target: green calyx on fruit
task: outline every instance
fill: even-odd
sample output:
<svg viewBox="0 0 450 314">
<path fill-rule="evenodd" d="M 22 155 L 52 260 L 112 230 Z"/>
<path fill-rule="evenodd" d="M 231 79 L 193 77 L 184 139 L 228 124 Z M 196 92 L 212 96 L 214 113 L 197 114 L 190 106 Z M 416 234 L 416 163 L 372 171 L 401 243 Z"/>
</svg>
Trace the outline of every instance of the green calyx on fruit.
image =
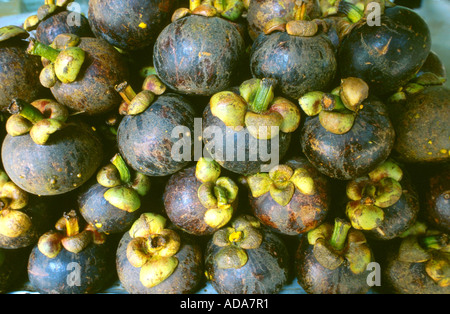
<svg viewBox="0 0 450 314">
<path fill-rule="evenodd" d="M 37 246 L 40 252 L 49 258 L 55 258 L 63 248 L 72 253 L 78 253 L 85 249 L 90 244 L 103 244 L 106 240 L 106 236 L 103 234 L 95 230 L 92 226 L 88 225 L 81 231 L 79 218 L 74 209 L 69 212 L 64 214 L 63 217 L 59 219 L 55 225 L 56 230 L 52 230 L 45 233 L 39 238 Z"/>
<path fill-rule="evenodd" d="M 17 26 L 11 25 L 7 26 L 5 26 L 0 28 L 0 42 L 3 42 L 10 39 L 26 39 L 29 37 L 29 33 L 25 30 Z"/>
<path fill-rule="evenodd" d="M 153 76 L 147 78 L 152 82 L 146 82 L 147 85 L 143 85 L 143 90 L 136 94 L 136 93 L 128 82 L 125 81 L 115 86 L 115 90 L 119 93 L 123 100 L 123 101 L 119 108 L 119 113 L 122 115 L 137 115 L 143 112 L 151 105 L 155 98 L 155 95 L 161 95 L 165 90 L 164 84 L 161 82 L 157 83 L 158 78 Z M 153 83 L 160 84 L 157 88 L 153 89 L 154 86 Z"/>
<path fill-rule="evenodd" d="M 303 111 L 309 116 L 314 116 L 318 115 L 320 123 L 326 130 L 335 134 L 344 134 L 351 130 L 355 121 L 358 111 L 363 108 L 362 102 L 368 97 L 368 85 L 361 79 L 353 77 L 349 77 L 341 80 L 340 86 L 329 93 L 318 91 L 309 92 L 299 98 L 298 102 Z"/>
<path fill-rule="evenodd" d="M 195 175 L 198 180 L 202 182 L 197 192 L 200 203 L 207 209 L 204 216 L 204 220 L 207 225 L 213 228 L 220 228 L 229 222 L 234 212 L 234 203 L 238 194 L 238 186 L 233 180 L 227 177 L 220 177 L 221 169 L 219 164 L 215 161 L 209 158 L 201 157 L 197 163 Z"/>
<path fill-rule="evenodd" d="M 46 0 L 45 3 L 38 8 L 37 13 L 26 18 L 23 25 L 23 28 L 28 31 L 31 31 L 36 29 L 40 23 L 42 21 L 64 10 L 67 10 L 67 6 L 75 0 Z"/>
<path fill-rule="evenodd" d="M 41 145 L 45 145 L 52 134 L 65 127 L 65 123 L 69 115 L 69 113 L 66 107 L 52 100 L 43 99 L 34 101 L 31 104 L 19 99 L 13 99 L 7 111 L 11 114 L 6 123 L 6 131 L 12 136 L 22 135 L 28 133 L 35 143 Z"/>
<path fill-rule="evenodd" d="M 167 279 L 175 270 L 178 264 L 178 259 L 174 256 L 179 250 L 181 243 L 181 239 L 177 232 L 170 229 L 165 228 L 166 219 L 159 215 L 151 213 L 144 213 L 135 222 L 130 229 L 129 233 L 132 238 L 127 247 L 126 253 L 128 261 L 135 267 L 141 268 L 140 273 L 140 280 L 143 285 L 148 288 L 155 286 Z"/>
<path fill-rule="evenodd" d="M 18 237 L 25 234 L 33 226 L 32 220 L 29 216 L 21 211 L 28 203 L 29 196 L 26 192 L 19 188 L 16 184 L 12 182 L 4 171 L 0 171 L 0 234 L 9 237 Z"/>
<path fill-rule="evenodd" d="M 370 230 L 375 229 L 381 224 L 384 219 L 384 213 L 383 209 L 393 205 L 402 197 L 402 187 L 400 183 L 403 173 L 400 167 L 391 158 L 383 163 L 369 173 L 368 175 L 352 180 L 347 183 L 346 191 L 347 197 L 351 200 L 347 203 L 346 210 L 346 214 L 352 224 L 353 228 L 363 230 Z"/>
<path fill-rule="evenodd" d="M 33 55 L 38 55 L 50 61 L 53 65 L 53 67 L 46 67 L 41 71 L 46 71 L 39 77 L 44 78 L 44 80 L 40 82 L 47 87 L 52 87 L 51 82 L 45 79 L 47 77 L 52 75 L 47 72 L 53 71 L 58 80 L 64 83 L 73 83 L 77 78 L 85 61 L 85 51 L 75 45 L 79 44 L 79 39 L 74 35 L 67 36 L 67 34 L 63 34 L 58 36 L 53 40 L 57 42 L 52 46 L 56 46 L 60 41 L 65 43 L 64 47 L 60 48 L 55 48 L 41 43 L 33 39 L 31 40 L 27 49 L 27 53 Z M 62 39 L 58 37 L 64 37 Z"/>
<path fill-rule="evenodd" d="M 425 263 L 425 271 L 429 277 L 441 287 L 446 287 L 450 286 L 450 239 L 448 234 L 438 232 L 437 231 L 432 230 L 422 234 L 410 235 L 404 238 L 401 243 L 399 249 L 398 259 L 403 262 L 414 263 Z"/>
<path fill-rule="evenodd" d="M 248 262 L 248 257 L 246 250 L 259 248 L 263 240 L 263 235 L 259 229 L 261 224 L 252 216 L 245 215 L 236 218 L 231 224 L 231 226 L 223 228 L 215 232 L 212 239 L 213 243 L 222 249 L 213 257 L 219 268 L 224 269 L 235 268 L 235 269 L 243 267 Z"/>
<path fill-rule="evenodd" d="M 104 187 L 108 187 L 103 196 L 110 204 L 122 210 L 129 212 L 133 212 L 137 210 L 141 207 L 141 202 L 140 197 L 146 195 L 149 191 L 151 186 L 150 177 L 138 172 L 131 173 L 126 163 L 120 154 L 116 153 L 113 157 L 110 163 L 101 168 L 97 173 L 97 182 Z"/>
<path fill-rule="evenodd" d="M 291 200 L 296 189 L 304 195 L 311 195 L 315 194 L 315 183 L 308 170 L 301 168 L 293 169 L 286 165 L 278 165 L 273 168 L 267 173 L 258 173 L 247 177 L 247 182 L 253 197 L 257 198 L 269 192 L 272 198 L 281 206 L 286 206 Z"/>
<path fill-rule="evenodd" d="M 240 0 L 189 0 L 189 8 L 180 8 L 174 11 L 171 21 L 173 22 L 178 19 L 179 19 L 188 15 L 199 15 L 207 17 L 212 17 L 219 16 L 231 21 L 235 21 L 241 16 L 245 9 L 244 1 Z"/>
<path fill-rule="evenodd" d="M 214 94 L 210 100 L 210 107 L 212 115 L 218 118 L 228 127 L 238 132 L 245 127 L 252 136 L 258 139 L 271 139 L 278 135 L 280 131 L 287 133 L 294 132 L 299 126 L 301 117 L 299 108 L 293 102 L 281 97 L 275 97 L 274 92 L 274 88 L 276 80 L 268 78 L 259 79 L 253 78 L 243 82 L 239 88 L 239 95 L 230 91 L 225 91 Z"/>
<path fill-rule="evenodd" d="M 349 269 L 355 274 L 359 274 L 366 270 L 367 265 L 372 261 L 372 254 L 370 249 L 366 242 L 366 239 L 362 232 L 352 228 L 350 223 L 337 217 L 333 226 L 329 223 L 325 223 L 312 230 L 307 233 L 307 239 L 309 244 L 314 246 L 313 251 L 314 256 L 319 263 L 324 267 L 328 269 L 333 270 L 342 265 L 348 265 Z"/>
</svg>

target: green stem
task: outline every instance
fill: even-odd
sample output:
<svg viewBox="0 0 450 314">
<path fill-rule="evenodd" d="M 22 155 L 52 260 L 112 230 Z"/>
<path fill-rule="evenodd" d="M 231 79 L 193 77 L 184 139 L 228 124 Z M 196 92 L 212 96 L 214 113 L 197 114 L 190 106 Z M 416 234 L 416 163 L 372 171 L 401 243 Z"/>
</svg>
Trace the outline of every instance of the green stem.
<svg viewBox="0 0 450 314">
<path fill-rule="evenodd" d="M 128 82 L 125 81 L 121 83 L 116 85 L 115 84 L 115 89 L 120 95 L 127 104 L 129 105 L 134 97 L 136 96 L 136 93 Z"/>
<path fill-rule="evenodd" d="M 26 51 L 29 54 L 33 55 L 37 55 L 45 58 L 52 62 L 56 62 L 55 61 L 60 52 L 58 49 L 55 49 L 47 45 L 41 43 L 35 40 L 31 39 L 28 47 Z"/>
<path fill-rule="evenodd" d="M 301 5 L 298 5 L 297 1 L 295 1 L 294 12 L 294 20 L 304 20 L 306 15 L 306 5 L 302 0 Z"/>
<path fill-rule="evenodd" d="M 80 230 L 79 229 L 79 223 L 78 218 L 75 211 L 73 210 L 71 210 L 67 215 L 66 213 L 64 214 L 66 229 L 66 235 L 70 237 L 78 234 Z"/>
<path fill-rule="evenodd" d="M 428 249 L 432 249 L 439 250 L 449 245 L 450 243 L 448 234 L 442 234 L 420 237 L 420 243 L 424 248 Z"/>
<path fill-rule="evenodd" d="M 330 244 L 337 250 L 341 250 L 344 248 L 346 241 L 348 232 L 351 228 L 351 224 L 348 222 L 342 219 L 338 218 L 336 218 L 334 226 L 333 233 L 330 240 Z"/>
<path fill-rule="evenodd" d="M 262 113 L 268 110 L 269 105 L 273 99 L 274 95 L 274 91 L 275 79 L 263 78 L 260 83 L 260 85 L 253 99 L 249 104 L 251 110 L 256 113 Z"/>
<path fill-rule="evenodd" d="M 44 115 L 36 108 L 30 104 L 20 99 L 13 99 L 13 100 L 8 108 L 8 112 L 11 114 L 19 114 L 26 119 L 33 123 L 33 124 L 43 119 L 44 119 Z"/>
<path fill-rule="evenodd" d="M 127 165 L 123 159 L 120 154 L 116 154 L 111 160 L 111 162 L 117 169 L 120 175 L 120 178 L 123 183 L 127 184 L 131 183 L 131 174 L 129 169 Z"/>
<path fill-rule="evenodd" d="M 353 4 L 346 1 L 340 1 L 339 4 L 338 11 L 341 13 L 345 14 L 349 20 L 353 23 L 355 23 L 362 19 L 364 16 L 364 12 L 354 5 Z"/>
</svg>

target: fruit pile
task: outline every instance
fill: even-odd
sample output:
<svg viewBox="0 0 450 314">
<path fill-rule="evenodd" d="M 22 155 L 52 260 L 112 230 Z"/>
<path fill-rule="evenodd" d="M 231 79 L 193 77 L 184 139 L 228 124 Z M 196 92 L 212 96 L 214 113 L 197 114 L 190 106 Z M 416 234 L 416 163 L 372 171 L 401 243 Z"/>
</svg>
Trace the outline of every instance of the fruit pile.
<svg viewBox="0 0 450 314">
<path fill-rule="evenodd" d="M 12 291 L 25 281 L 38 293 L 98 293 L 118 282 L 127 293 L 194 293 L 209 283 L 219 294 L 277 294 L 294 279 L 309 294 L 384 293 L 450 293 L 450 90 L 443 85 L 447 75 L 439 57 L 431 49 L 430 28 L 415 11 L 387 0 L 151 0 L 90 0 L 87 17 L 67 10 L 71 0 L 46 0 L 35 15 L 28 17 L 23 25 L 0 27 L 0 110 L 1 114 L 0 227 L 0 293 Z"/>
</svg>

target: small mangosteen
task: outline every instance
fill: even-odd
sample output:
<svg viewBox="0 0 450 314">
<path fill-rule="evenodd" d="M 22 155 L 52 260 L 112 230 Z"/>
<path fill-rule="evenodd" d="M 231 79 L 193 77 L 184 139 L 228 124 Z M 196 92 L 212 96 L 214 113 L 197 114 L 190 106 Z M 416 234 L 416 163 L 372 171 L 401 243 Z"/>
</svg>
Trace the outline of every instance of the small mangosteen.
<svg viewBox="0 0 450 314">
<path fill-rule="evenodd" d="M 308 116 L 303 126 L 301 138 L 301 144 L 303 152 L 311 163 L 320 171 L 330 177 L 341 180 L 349 180 L 365 175 L 387 159 L 391 152 L 395 138 L 395 132 L 384 103 L 377 98 L 370 95 L 367 84 L 359 78 L 350 77 L 341 80 L 340 86 L 327 93 L 316 91 L 310 92 L 302 96 L 299 100 L 300 106 Z"/>
<path fill-rule="evenodd" d="M 282 95 L 293 99 L 297 99 L 307 92 L 327 89 L 336 75 L 337 65 L 333 44 L 321 28 L 328 29 L 327 24 L 321 19 L 307 20 L 306 13 L 306 4 L 302 2 L 301 6 L 295 5 L 295 17 L 292 21 L 281 18 L 276 18 L 268 22 L 264 28 L 264 33 L 256 38 L 251 48 L 250 65 L 253 77 L 261 78 L 266 77 L 275 78 L 278 82 L 277 87 Z"/>
<path fill-rule="evenodd" d="M 289 159 L 282 164 L 276 166 L 267 173 L 259 173 L 245 177 L 249 188 L 249 196 L 251 208 L 253 213 L 264 225 L 268 226 L 281 233 L 289 235 L 295 235 L 304 233 L 315 228 L 324 221 L 330 207 L 330 189 L 328 177 L 322 174 L 311 165 L 305 157 L 297 157 Z"/>
<path fill-rule="evenodd" d="M 166 93 L 159 96 L 150 90 L 145 89 L 136 94 L 126 81 L 115 87 L 124 99 L 120 112 L 125 115 L 119 125 L 117 132 L 117 144 L 120 153 L 128 165 L 136 171 L 149 176 L 164 176 L 172 174 L 187 166 L 191 160 L 191 154 L 194 143 L 192 139 L 194 127 L 194 118 L 195 112 L 190 102 L 186 97 L 173 93 Z"/>
<path fill-rule="evenodd" d="M 382 269 L 382 277 L 389 291 L 393 293 L 404 294 L 450 294 L 450 238 L 449 234 L 430 229 L 424 224 L 425 228 L 416 228 L 411 232 L 406 232 L 402 239 L 389 253 L 386 264 Z"/>
<path fill-rule="evenodd" d="M 205 253 L 205 264 L 206 276 L 215 290 L 220 294 L 277 294 L 287 282 L 290 271 L 290 257 L 286 246 L 282 239 L 274 233 L 263 228 L 255 217 L 248 215 L 242 215 L 232 221 L 231 226 L 225 227 L 215 232 L 213 236 L 207 245 Z"/>
<path fill-rule="evenodd" d="M 275 18 L 282 18 L 288 21 L 295 19 L 295 7 L 297 0 L 253 0 L 249 2 L 247 12 L 248 30 L 250 38 L 254 41 L 264 30 L 264 26 L 271 20 Z M 312 19 L 320 17 L 321 11 L 318 0 L 304 0 L 303 3 L 305 3 L 306 15 Z"/>
<path fill-rule="evenodd" d="M 276 82 L 274 79 L 266 78 L 261 79 L 253 78 L 243 82 L 237 90 L 223 91 L 213 95 L 203 114 L 203 140 L 206 152 L 224 168 L 236 173 L 246 175 L 252 174 L 262 171 L 269 171 L 261 168 L 267 168 L 283 158 L 288 150 L 291 139 L 291 133 L 295 131 L 300 124 L 300 107 L 286 98 L 275 96 L 274 90 Z"/>
<path fill-rule="evenodd" d="M 429 53 L 431 45 L 431 38 L 430 31 L 425 21 L 414 10 L 398 5 L 394 5 L 389 1 L 385 1 L 382 7 L 380 2 L 381 14 L 378 25 L 367 15 L 374 13 L 366 6 L 363 10 L 347 1 L 339 1 L 339 11 L 346 14 L 350 24 L 345 30 L 346 34 L 343 38 L 339 47 L 338 58 L 339 71 L 343 77 L 359 77 L 368 83 L 374 95 L 382 96 L 392 92 L 407 83 L 410 78 L 419 70 L 424 63 Z"/>
<path fill-rule="evenodd" d="M 411 180 L 405 173 L 401 166 L 392 159 L 388 159 L 366 175 L 359 177 L 348 182 L 346 188 L 346 193 L 348 200 L 346 207 L 346 214 L 350 221 L 353 228 L 361 230 L 369 237 L 381 240 L 389 240 L 397 237 L 411 227 L 415 222 L 418 216 L 420 206 L 417 191 Z"/>
<path fill-rule="evenodd" d="M 85 16 L 78 12 L 73 12 L 68 9 L 72 4 L 73 0 L 57 1 L 51 0 L 53 1 L 44 1 L 46 2 L 37 9 L 37 14 L 29 16 L 25 21 L 23 25 L 24 29 L 28 31 L 35 30 L 37 40 L 43 44 L 50 45 L 58 34 L 73 34 L 82 37 L 93 37 L 94 35 L 90 28 L 88 20 Z"/>
<path fill-rule="evenodd" d="M 143 1 L 97 0 L 89 1 L 88 19 L 92 29 L 96 37 L 102 38 L 114 46 L 126 51 L 133 51 L 145 48 L 154 44 L 157 36 L 170 21 L 171 16 L 175 8 L 177 0 L 147 0 Z"/>
<path fill-rule="evenodd" d="M 40 76 L 41 83 L 50 90 L 57 101 L 74 111 L 84 113 L 88 115 L 97 115 L 106 113 L 118 107 L 121 99 L 115 91 L 114 86 L 128 78 L 129 72 L 127 64 L 123 56 L 112 46 L 101 38 L 79 37 L 73 34 L 59 34 L 49 46 L 32 39 L 26 53 L 33 55 L 38 55 L 48 60 Z"/>
<path fill-rule="evenodd" d="M 361 231 L 352 228 L 350 223 L 340 218 L 336 218 L 334 224 L 327 222 L 310 231 L 306 235 L 301 238 L 296 254 L 295 262 L 296 266 L 296 273 L 298 282 L 305 291 L 310 294 L 365 294 L 371 289 L 367 282 L 368 273 L 367 270 L 367 265 L 375 260 L 370 247 L 364 235 Z"/>
<path fill-rule="evenodd" d="M 83 222 L 74 209 L 60 217 L 55 226 L 55 230 L 51 230 L 42 235 L 30 255 L 28 263 L 28 275 L 30 283 L 34 289 L 43 294 L 77 294 L 96 293 L 107 287 L 114 278 L 114 252 L 105 235 L 96 231 L 91 225 L 82 226 Z"/>
<path fill-rule="evenodd" d="M 228 21 L 236 19 L 240 16 L 244 8 L 241 0 L 220 1 L 207 1 L 190 1 L 190 8 L 177 8 L 172 17 L 172 22 L 164 28 L 158 36 L 153 51 L 153 63 L 158 75 L 165 84 L 174 91 L 184 94 L 210 96 L 215 93 L 222 91 L 231 86 L 237 78 L 245 56 L 245 47 L 244 40 L 237 27 Z"/>
<path fill-rule="evenodd" d="M 124 234 L 117 249 L 116 264 L 119 280 L 126 291 L 132 294 L 183 294 L 196 292 L 203 279 L 203 255 L 200 246 L 184 235 L 166 226 L 166 220 L 163 216 L 150 213 L 144 213 L 134 223 L 129 231 Z"/>
<path fill-rule="evenodd" d="M 7 112 L 7 108 L 13 98 L 20 98 L 26 101 L 32 101 L 39 97 L 44 89 L 39 82 L 39 74 L 42 69 L 42 64 L 39 57 L 27 55 L 26 50 L 29 42 L 23 39 L 29 38 L 29 33 L 21 28 L 14 26 L 6 26 L 0 28 L 0 111 Z"/>
<path fill-rule="evenodd" d="M 444 163 L 450 161 L 450 130 L 448 126 L 448 121 L 450 121 L 450 88 L 443 85 L 444 79 L 435 75 L 430 72 L 428 72 L 411 81 L 390 97 L 387 103 L 388 110 L 396 133 L 396 140 L 391 154 L 400 161 L 407 163 L 423 164 L 430 163 Z"/>
<path fill-rule="evenodd" d="M 450 164 L 443 165 L 445 166 L 440 167 L 427 177 L 426 180 L 424 195 L 424 211 L 426 215 L 428 223 L 434 227 L 450 235 Z"/>
<path fill-rule="evenodd" d="M 195 235 L 210 235 L 228 223 L 237 209 L 238 197 L 238 186 L 232 179 L 226 176 L 221 176 L 221 168 L 219 164 L 210 158 L 201 157 L 196 165 L 179 171 L 171 176 L 167 183 L 164 193 L 164 205 L 166 214 L 172 223 L 187 233 Z"/>
<path fill-rule="evenodd" d="M 90 127 L 79 120 L 69 118 L 69 114 L 67 108 L 52 100 L 43 99 L 28 103 L 15 98 L 8 109 L 11 115 L 8 119 L 6 127 L 8 133 L 3 141 L 2 150 L 2 160 L 4 168 L 10 179 L 22 189 L 29 193 L 37 195 L 51 195 L 62 194 L 75 189 L 89 180 L 103 161 L 103 150 L 102 145 L 97 136 Z"/>
<path fill-rule="evenodd" d="M 50 208 L 46 200 L 37 198 L 34 195 L 30 195 L 12 182 L 4 171 L 0 171 L 0 248 L 13 249 L 28 247 L 37 243 L 38 239 L 50 226 L 49 220 L 53 216 L 49 213 Z"/>
<path fill-rule="evenodd" d="M 128 230 L 141 213 L 141 198 L 148 194 L 151 184 L 149 178 L 141 173 L 131 172 L 120 154 L 115 154 L 110 163 L 101 168 L 97 173 L 96 182 L 85 189 L 78 195 L 78 203 L 81 214 L 87 223 L 91 224 L 97 231 L 108 234 L 124 232 Z"/>
</svg>

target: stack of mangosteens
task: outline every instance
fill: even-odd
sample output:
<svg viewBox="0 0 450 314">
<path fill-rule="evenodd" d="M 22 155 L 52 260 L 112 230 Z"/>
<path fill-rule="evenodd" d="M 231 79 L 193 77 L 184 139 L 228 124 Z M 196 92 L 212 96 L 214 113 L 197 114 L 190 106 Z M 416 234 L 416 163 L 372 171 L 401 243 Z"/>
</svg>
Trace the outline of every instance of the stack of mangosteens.
<svg viewBox="0 0 450 314">
<path fill-rule="evenodd" d="M 22 26 L 0 27 L 0 109 L 1 113 L 0 222 L 0 293 L 26 288 L 39 293 L 82 294 L 107 291 L 116 281 L 124 294 L 171 294 L 196 293 L 210 284 L 212 291 L 221 294 L 277 294 L 291 284 L 302 287 L 294 292 L 313 294 L 414 293 L 450 293 L 450 127 L 450 97 L 444 65 L 431 48 L 430 28 L 415 11 L 387 0 L 366 1 L 354 0 L 185 0 L 90 1 L 87 16 L 72 10 L 71 0 L 45 0 L 35 15 L 31 15 Z"/>
</svg>

